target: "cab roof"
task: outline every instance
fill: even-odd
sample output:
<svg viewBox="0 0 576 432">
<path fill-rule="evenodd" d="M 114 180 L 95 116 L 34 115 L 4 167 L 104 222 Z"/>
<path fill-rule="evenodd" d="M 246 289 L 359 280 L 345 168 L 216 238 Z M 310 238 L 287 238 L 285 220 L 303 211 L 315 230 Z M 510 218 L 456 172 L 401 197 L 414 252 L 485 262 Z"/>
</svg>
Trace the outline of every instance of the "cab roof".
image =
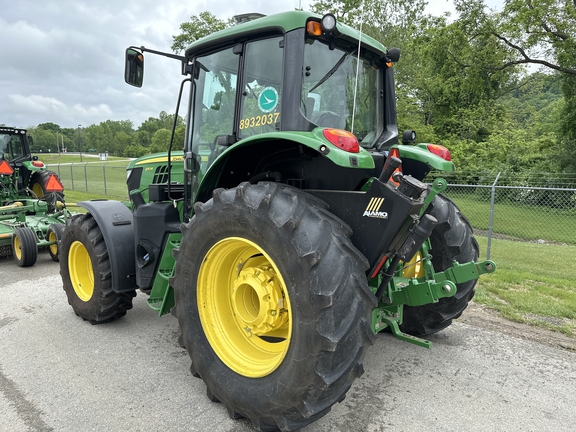
<svg viewBox="0 0 576 432">
<path fill-rule="evenodd" d="M 211 34 L 194 42 L 187 47 L 185 54 L 188 57 L 200 52 L 216 49 L 222 45 L 228 45 L 236 41 L 241 42 L 247 39 L 255 38 L 261 36 L 276 34 L 284 34 L 293 30 L 305 27 L 309 19 L 320 21 L 322 16 L 310 12 L 298 11 L 289 11 L 254 19 L 254 20 L 242 23 Z M 361 33 L 357 30 L 339 22 L 336 29 L 342 34 L 338 37 L 353 41 L 357 43 L 361 34 L 361 42 L 364 47 L 381 55 L 385 55 L 387 51 L 386 47 L 376 40 L 369 36 Z"/>
</svg>

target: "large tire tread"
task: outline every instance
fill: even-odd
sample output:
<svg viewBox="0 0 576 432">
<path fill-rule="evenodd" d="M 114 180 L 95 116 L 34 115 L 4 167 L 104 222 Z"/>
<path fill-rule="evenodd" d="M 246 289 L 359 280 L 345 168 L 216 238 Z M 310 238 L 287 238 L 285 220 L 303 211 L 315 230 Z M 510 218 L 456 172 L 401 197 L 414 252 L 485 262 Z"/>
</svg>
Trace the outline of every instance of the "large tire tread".
<svg viewBox="0 0 576 432">
<path fill-rule="evenodd" d="M 175 306 L 183 336 L 183 340 L 192 360 L 191 371 L 201 377 L 207 386 L 209 395 L 223 403 L 233 418 L 248 418 L 259 431 L 292 430 L 305 426 L 326 414 L 333 404 L 342 400 L 355 379 L 363 373 L 362 360 L 366 346 L 373 342 L 374 336 L 366 319 L 376 304 L 376 299 L 368 287 L 364 273 L 368 265 L 366 259 L 353 245 L 349 237 L 351 233 L 350 227 L 327 211 L 325 202 L 297 189 L 272 183 L 261 183 L 254 185 L 244 183 L 233 190 L 216 189 L 210 201 L 195 204 L 195 215 L 189 223 L 182 225 L 183 237 L 180 247 L 174 254 L 177 261 L 175 275 L 171 282 L 175 290 Z M 276 227 L 283 237 L 290 237 L 290 243 L 302 266 L 298 271 L 300 275 L 283 274 L 286 278 L 309 281 L 309 293 L 290 294 L 294 299 L 293 311 L 298 303 L 300 309 L 292 313 L 302 318 L 298 325 L 313 326 L 315 336 L 308 347 L 305 365 L 295 371 L 290 380 L 282 381 L 291 366 L 286 359 L 271 375 L 280 380 L 272 387 L 261 388 L 263 392 L 273 393 L 263 399 L 253 387 L 235 388 L 233 382 L 250 384 L 245 377 L 236 374 L 224 366 L 209 348 L 211 363 L 207 359 L 207 353 L 193 349 L 203 335 L 196 333 L 188 316 L 193 306 L 189 292 L 195 289 L 196 264 L 190 263 L 199 252 L 203 256 L 205 251 L 198 241 L 201 236 L 217 226 L 211 219 L 237 211 L 243 214 L 251 212 L 259 216 L 255 219 L 268 221 L 263 229 Z M 287 356 L 296 364 L 301 364 L 303 359 L 296 359 L 298 349 L 292 341 Z M 225 367 L 226 386 L 219 384 L 216 375 Z M 243 231 L 248 232 L 257 227 L 244 227 Z M 284 396 L 282 385 L 291 396 Z M 259 381 L 270 382 L 267 376 Z M 303 300 L 306 295 L 310 295 L 310 301 Z M 254 237 L 259 238 L 262 234 L 255 233 Z"/>
<path fill-rule="evenodd" d="M 106 323 L 125 315 L 127 310 L 132 309 L 132 300 L 136 294 L 135 290 L 117 294 L 112 287 L 111 269 L 108 252 L 102 233 L 95 219 L 89 214 L 81 214 L 73 217 L 65 229 L 60 244 L 60 271 L 69 303 L 77 315 L 93 324 Z M 94 273 L 94 293 L 88 301 L 81 300 L 75 291 L 70 276 L 69 259 L 70 247 L 74 241 L 80 241 L 87 250 L 91 260 Z"/>
</svg>

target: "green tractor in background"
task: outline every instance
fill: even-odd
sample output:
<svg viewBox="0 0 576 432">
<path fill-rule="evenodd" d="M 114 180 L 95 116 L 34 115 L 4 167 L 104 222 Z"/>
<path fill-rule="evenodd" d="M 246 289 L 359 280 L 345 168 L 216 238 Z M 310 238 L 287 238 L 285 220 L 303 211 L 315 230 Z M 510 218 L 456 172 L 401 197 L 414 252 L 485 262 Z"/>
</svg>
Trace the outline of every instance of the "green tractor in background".
<svg viewBox="0 0 576 432">
<path fill-rule="evenodd" d="M 1 126 L 0 131 L 0 257 L 13 255 L 16 263 L 22 267 L 32 266 L 36 262 L 39 248 L 47 247 L 53 260 L 58 261 L 58 244 L 65 226 L 66 218 L 70 216 L 63 203 L 63 186 L 55 172 L 47 170 L 46 166 L 35 157 L 31 156 L 30 147 L 33 139 L 26 134 L 26 130 Z"/>
<path fill-rule="evenodd" d="M 443 329 L 462 313 L 472 298 L 477 277 L 496 270 L 492 261 L 476 262 L 480 253 L 469 223 L 452 202 L 441 194 L 447 183 L 441 179 L 423 183 L 430 170 L 454 170 L 447 148 L 429 144 L 412 145 L 415 135 L 407 131 L 398 145 L 393 68 L 401 54 L 336 21 L 335 16 L 293 11 L 266 17 L 258 15 L 240 17 L 242 23 L 194 42 L 181 56 L 135 47 L 127 48 L 125 81 L 140 88 L 144 72 L 144 51 L 180 60 L 184 77 L 177 106 L 188 87 L 187 130 L 182 152 L 148 156 L 129 164 L 127 183 L 131 202 L 93 201 L 79 203 L 88 213 L 71 218 L 61 242 L 61 273 L 68 300 L 77 315 L 93 324 L 107 322 L 126 314 L 138 289 L 148 295 L 148 305 L 161 315 L 171 312 L 178 318 L 182 344 L 190 354 L 192 374 L 205 382 L 209 399 L 222 402 L 233 418 L 248 418 L 257 430 L 294 430 L 313 422 L 329 412 L 333 404 L 343 399 L 355 379 L 363 373 L 363 355 L 379 331 L 388 330 L 401 339 L 429 348 L 430 342 L 420 337 Z"/>
</svg>

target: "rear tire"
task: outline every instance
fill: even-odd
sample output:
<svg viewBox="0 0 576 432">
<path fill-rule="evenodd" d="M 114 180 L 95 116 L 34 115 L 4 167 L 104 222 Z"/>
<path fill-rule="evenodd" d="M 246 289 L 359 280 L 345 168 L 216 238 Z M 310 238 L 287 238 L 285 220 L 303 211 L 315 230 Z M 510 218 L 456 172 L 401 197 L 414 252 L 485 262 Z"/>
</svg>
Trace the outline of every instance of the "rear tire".
<svg viewBox="0 0 576 432">
<path fill-rule="evenodd" d="M 448 197 L 438 194 L 427 209 L 428 213 L 436 218 L 438 222 L 430 237 L 431 245 L 432 263 L 436 272 L 444 271 L 453 265 L 454 260 L 460 263 L 464 263 L 477 260 L 479 255 L 479 246 L 473 235 L 473 231 L 471 225 L 455 204 Z M 442 330 L 450 325 L 452 321 L 460 316 L 474 296 L 474 288 L 477 281 L 473 280 L 457 285 L 457 292 L 453 297 L 440 298 L 438 302 L 416 307 L 406 306 L 404 310 L 404 320 L 400 328 L 403 332 L 417 336 L 429 335 Z"/>
<path fill-rule="evenodd" d="M 36 198 L 43 199 L 48 203 L 48 211 L 52 212 L 56 210 L 56 202 L 59 201 L 64 202 L 64 194 L 61 192 L 47 192 L 47 183 L 51 175 L 58 175 L 52 171 L 46 170 L 44 171 L 38 171 L 33 174 L 30 179 L 29 186 Z"/>
<path fill-rule="evenodd" d="M 89 214 L 81 214 L 73 217 L 65 228 L 60 245 L 60 272 L 62 277 L 64 290 L 75 313 L 92 324 L 96 324 L 108 322 L 125 315 L 127 310 L 132 309 L 132 299 L 136 295 L 135 291 L 116 293 L 112 288 L 112 276 L 107 246 L 104 241 L 101 231 L 95 219 Z"/>
<path fill-rule="evenodd" d="M 64 224 L 59 224 L 51 224 L 48 229 L 46 235 L 46 240 L 50 242 L 54 242 L 54 244 L 48 246 L 48 250 L 51 257 L 54 261 L 59 261 L 59 242 L 61 241 L 64 229 Z"/>
<path fill-rule="evenodd" d="M 247 418 L 260 431 L 298 429 L 324 416 L 333 404 L 342 400 L 355 379 L 363 373 L 362 361 L 366 346 L 374 340 L 368 320 L 377 300 L 367 286 L 365 272 L 368 262 L 351 244 L 349 227 L 326 210 L 325 203 L 297 189 L 272 183 L 244 184 L 229 190 L 218 189 L 206 204 L 195 204 L 195 215 L 189 223 L 182 226 L 183 236 L 179 249 L 175 250 L 176 268 L 171 283 L 175 292 L 175 314 L 179 320 L 183 342 L 192 360 L 191 372 L 205 381 L 209 398 L 223 402 L 232 418 Z"/>
<path fill-rule="evenodd" d="M 19 227 L 14 230 L 12 241 L 12 252 L 17 265 L 21 267 L 26 267 L 34 265 L 37 260 L 38 253 L 36 236 L 32 229 L 28 227 Z"/>
</svg>

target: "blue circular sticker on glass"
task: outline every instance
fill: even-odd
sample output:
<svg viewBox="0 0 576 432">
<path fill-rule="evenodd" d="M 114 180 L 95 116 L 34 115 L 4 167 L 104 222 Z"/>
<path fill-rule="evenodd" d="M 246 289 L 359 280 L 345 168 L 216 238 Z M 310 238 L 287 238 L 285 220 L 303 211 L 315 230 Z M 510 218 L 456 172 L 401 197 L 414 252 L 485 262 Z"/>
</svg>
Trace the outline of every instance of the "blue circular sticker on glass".
<svg viewBox="0 0 576 432">
<path fill-rule="evenodd" d="M 261 111 L 265 113 L 269 113 L 275 110 L 278 105 L 279 98 L 277 90 L 273 87 L 265 87 L 261 93 L 258 99 L 258 106 Z"/>
</svg>

